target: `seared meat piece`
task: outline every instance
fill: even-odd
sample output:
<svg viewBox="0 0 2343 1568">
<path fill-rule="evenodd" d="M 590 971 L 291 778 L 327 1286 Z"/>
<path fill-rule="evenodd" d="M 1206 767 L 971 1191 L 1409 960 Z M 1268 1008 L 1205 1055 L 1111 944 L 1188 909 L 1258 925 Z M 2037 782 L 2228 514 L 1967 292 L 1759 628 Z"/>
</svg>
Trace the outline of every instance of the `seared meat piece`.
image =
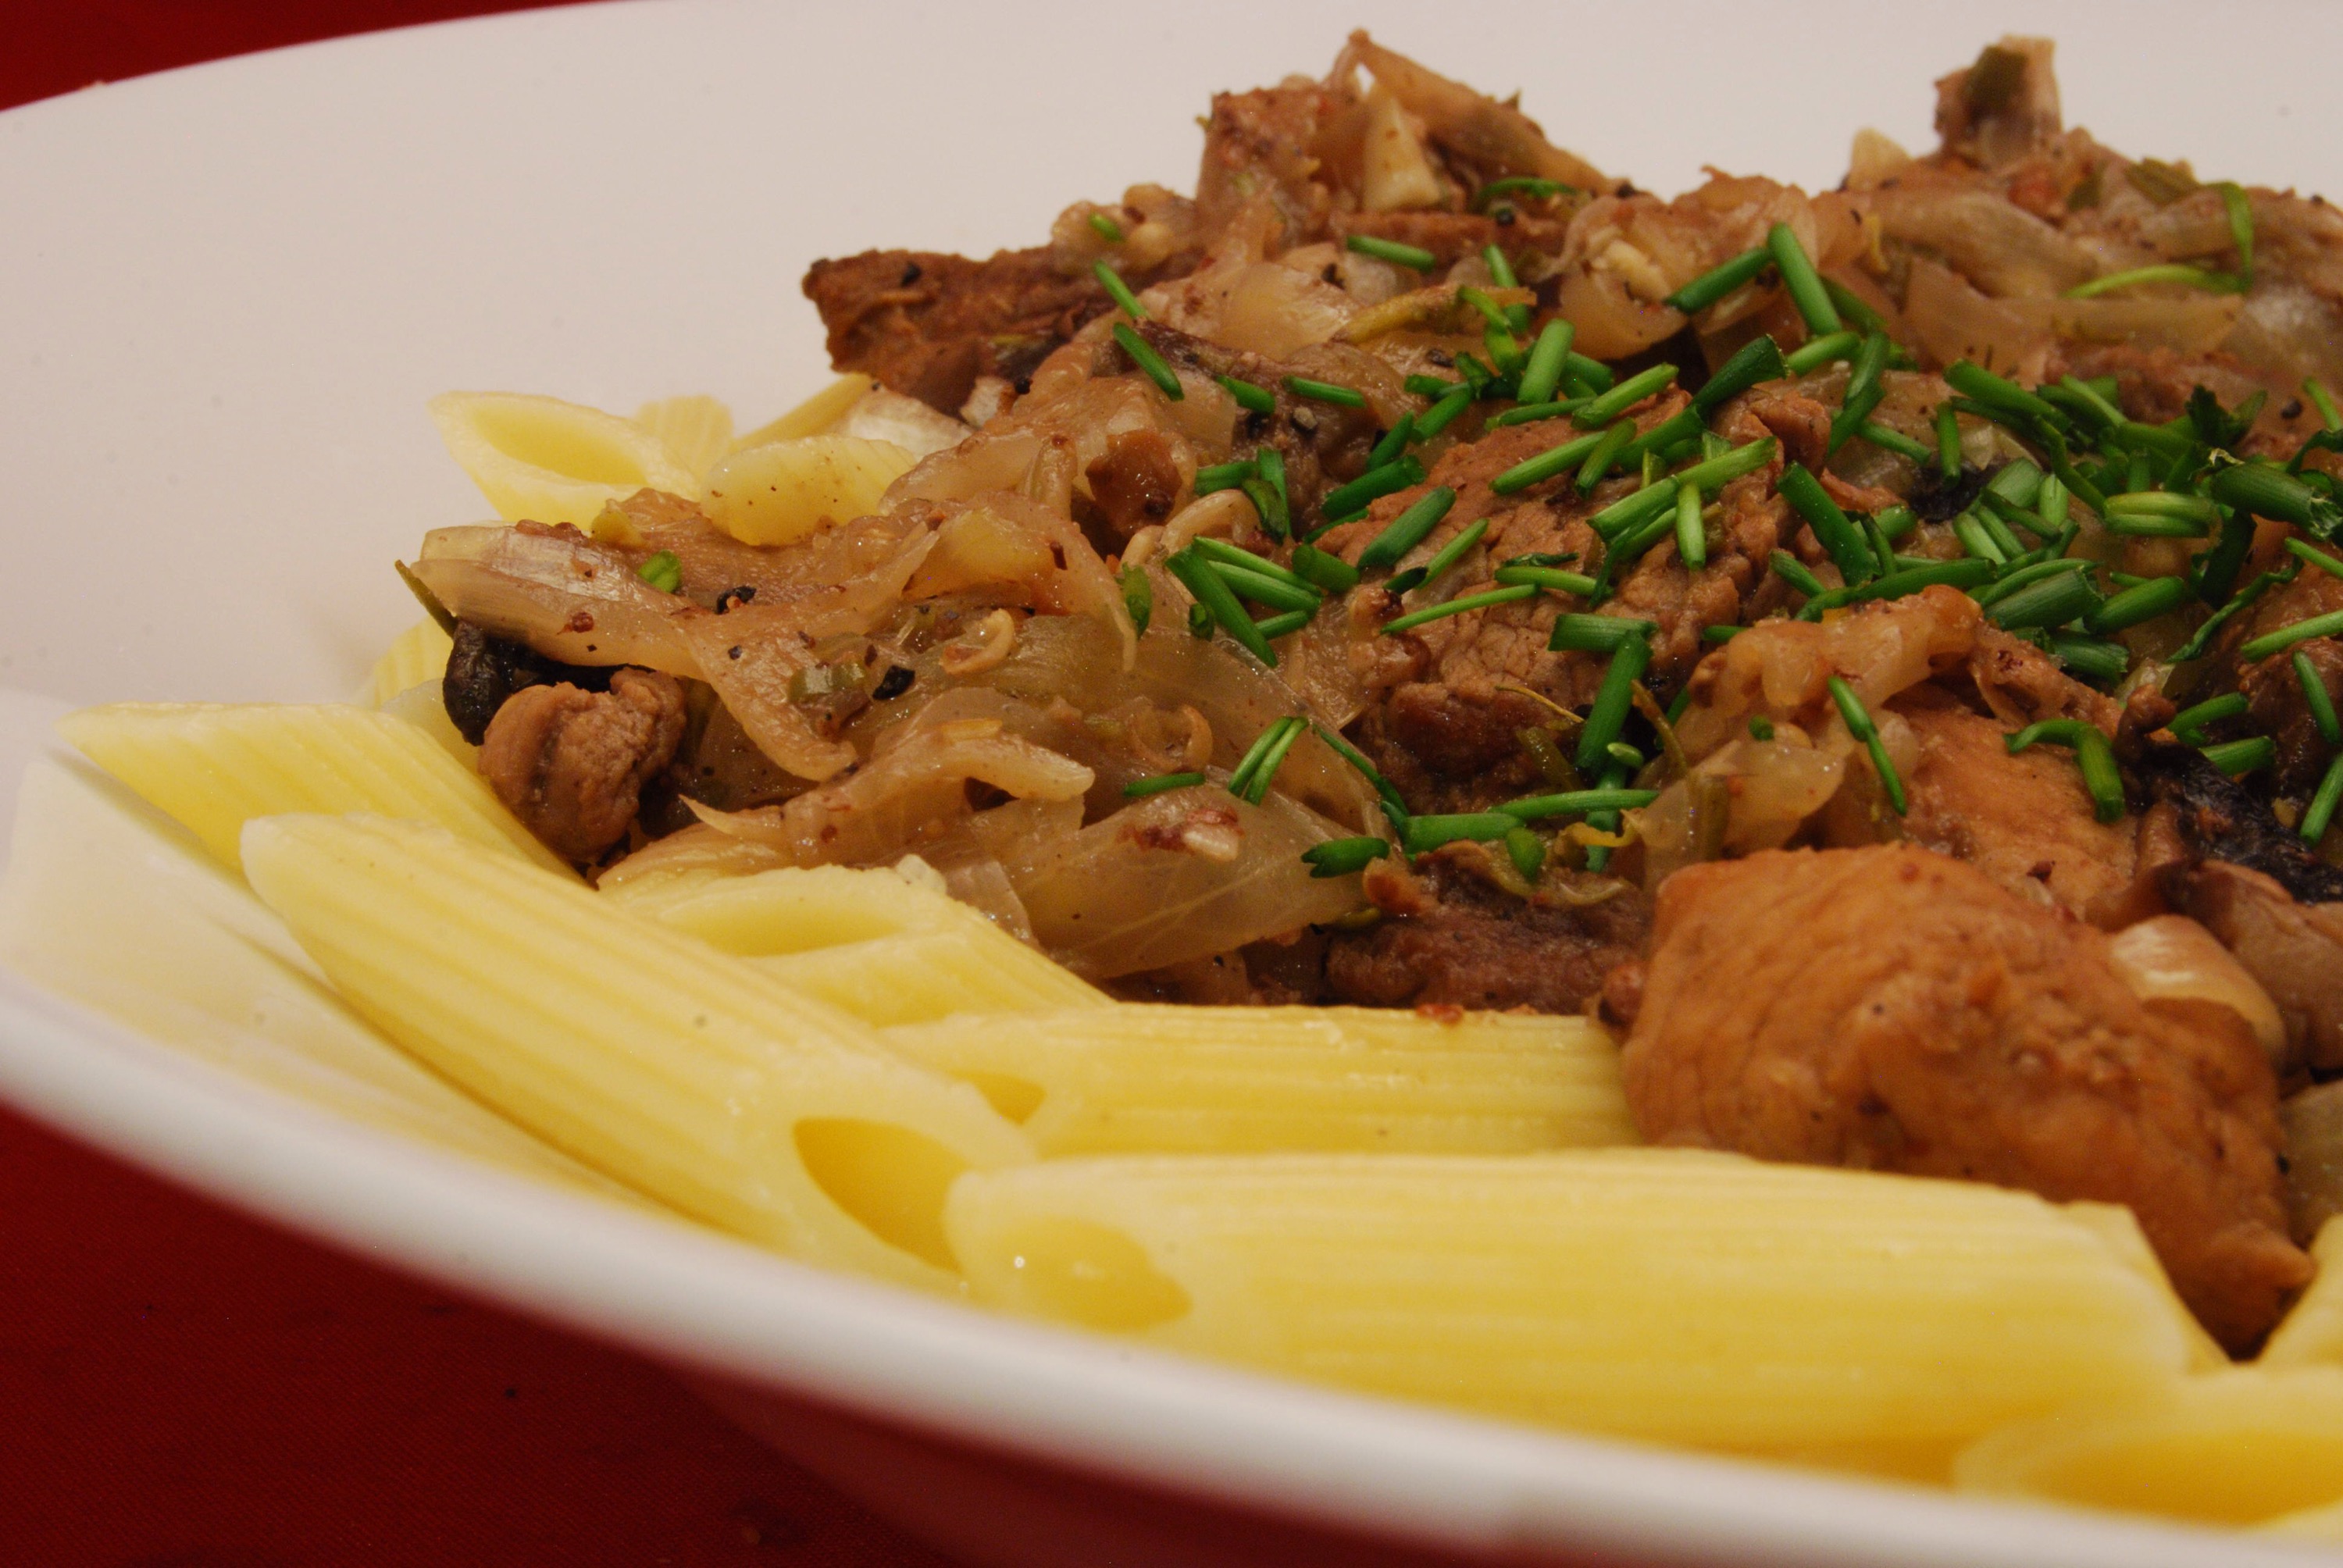
<svg viewBox="0 0 2343 1568">
<path fill-rule="evenodd" d="M 1327 1000 L 1379 1006 L 1453 1005 L 1477 1009 L 1527 1007 L 1548 1012 L 1574 1012 L 1601 990 L 1606 972 L 1634 957 L 1648 928 L 1648 907 L 1641 893 L 1624 885 L 1600 901 L 1573 908 L 1549 892 L 1526 900 L 1499 890 L 1476 874 L 1472 862 L 1489 853 L 1482 845 L 1452 845 L 1420 859 L 1413 873 L 1383 860 L 1365 878 L 1365 890 L 1386 918 L 1367 931 L 1335 934 L 1327 950 Z"/>
<path fill-rule="evenodd" d="M 2225 776 L 2191 746 L 2168 743 L 2151 747 L 2133 763 L 2158 802 L 2170 804 L 2181 841 L 2195 859 L 2227 861 L 2262 873 L 2305 904 L 2343 902 L 2343 870 L 2318 859 L 2238 782 Z"/>
<path fill-rule="evenodd" d="M 1771 1159 L 1991 1181 L 2063 1200 L 2090 1199 L 2130 1205 L 2185 1301 L 2227 1346 L 2249 1351 L 2313 1271 L 2286 1234 L 2274 1073 L 2249 1028 L 2225 1010 L 2195 1009 L 2184 1023 L 2141 1002 L 2111 963 L 2104 935 L 2006 893 L 1978 870 L 1914 846 L 1777 852 L 1684 869 L 1662 886 L 1641 1004 L 1623 1060 L 1627 1094 L 1640 1131 L 1654 1142 L 1726 1149 Z"/>
<path fill-rule="evenodd" d="M 1142 528 L 1165 521 L 1173 512 L 1184 482 L 1169 442 L 1157 431 L 1141 429 L 1116 433 L 1108 438 L 1106 452 L 1084 470 L 1099 508 L 1116 534 L 1124 540 Z"/>
<path fill-rule="evenodd" d="M 816 261 L 802 285 L 824 320 L 832 363 L 840 371 L 861 371 L 948 414 L 957 414 L 980 376 L 997 376 L 1016 384 L 1088 321 L 1111 308 L 1110 297 L 1091 276 L 1060 273 L 1050 247 L 1000 252 L 986 261 L 926 252 L 874 251 L 842 259 Z"/>
<path fill-rule="evenodd" d="M 487 731 L 479 759 L 480 769 L 507 806 L 548 846 L 573 861 L 590 862 L 625 837 L 637 814 L 642 787 L 669 765 L 685 729 L 686 711 L 682 688 L 673 678 L 658 672 L 623 667 L 611 674 L 607 693 L 590 693 L 568 683 L 528 688 L 505 702 Z"/>
<path fill-rule="evenodd" d="M 474 623 L 458 621 L 453 636 L 454 646 L 442 683 L 442 702 L 452 722 L 467 741 L 479 746 L 497 713 L 517 691 L 564 681 L 582 689 L 598 691 L 608 689 L 608 669 L 572 666 L 541 656 L 524 644 L 496 637 Z"/>
<path fill-rule="evenodd" d="M 2276 880 L 2255 870 L 2222 861 L 2209 861 L 2167 875 L 2167 895 L 2174 905 L 2209 929 L 2270 996 L 2286 1024 L 2291 1065 L 2328 1075 L 2343 1070 L 2343 904 L 2298 904 Z"/>
<path fill-rule="evenodd" d="M 2276 787 L 2279 795 L 2308 796 L 2320 783 L 2332 752 L 2319 735 L 2292 660 L 2297 653 L 2305 655 L 2331 699 L 2343 689 L 2343 643 L 2330 637 L 2303 640 L 2257 662 L 2237 665 L 2237 689 L 2249 699 L 2251 730 L 2270 735 L 2277 743 Z M 2240 643 L 2293 623 L 2343 609 L 2343 580 L 2314 569 L 2267 594 L 2241 619 L 2247 624 L 2235 636 Z"/>
</svg>

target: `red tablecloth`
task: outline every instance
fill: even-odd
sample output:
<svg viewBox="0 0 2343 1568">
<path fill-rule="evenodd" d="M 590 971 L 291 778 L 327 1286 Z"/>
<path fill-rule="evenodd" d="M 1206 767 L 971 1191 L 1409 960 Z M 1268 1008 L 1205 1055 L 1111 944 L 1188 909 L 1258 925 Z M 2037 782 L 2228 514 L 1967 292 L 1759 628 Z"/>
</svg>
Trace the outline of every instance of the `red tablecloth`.
<svg viewBox="0 0 2343 1568">
<path fill-rule="evenodd" d="M 604 1568 L 942 1568 L 942 1559 L 910 1544 L 708 1412 L 665 1374 L 641 1362 L 296 1239 L 166 1185 L 0 1111 L 0 1563 L 65 1568 L 440 1568 L 462 1563 Z M 0 0 L 0 107 L 131 75 L 310 39 L 515 6 L 482 0 Z"/>
</svg>

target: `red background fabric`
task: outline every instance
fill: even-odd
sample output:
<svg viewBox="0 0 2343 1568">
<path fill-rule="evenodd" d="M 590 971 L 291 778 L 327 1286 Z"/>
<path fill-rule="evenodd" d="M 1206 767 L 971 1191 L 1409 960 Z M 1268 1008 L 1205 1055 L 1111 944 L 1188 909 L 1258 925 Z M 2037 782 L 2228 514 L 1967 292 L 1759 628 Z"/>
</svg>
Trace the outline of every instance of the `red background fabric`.
<svg viewBox="0 0 2343 1568">
<path fill-rule="evenodd" d="M 443 1568 L 458 1564 L 629 1568 L 947 1568 L 941 1558 L 910 1543 L 708 1411 L 662 1372 L 639 1360 L 305 1241 L 161 1182 L 0 1110 L 0 1563 L 87 1568 Z M 306 0 L 272 5 L 221 0 L 0 0 L 0 107 L 144 73 L 307 40 L 519 6 L 473 0 Z"/>
</svg>

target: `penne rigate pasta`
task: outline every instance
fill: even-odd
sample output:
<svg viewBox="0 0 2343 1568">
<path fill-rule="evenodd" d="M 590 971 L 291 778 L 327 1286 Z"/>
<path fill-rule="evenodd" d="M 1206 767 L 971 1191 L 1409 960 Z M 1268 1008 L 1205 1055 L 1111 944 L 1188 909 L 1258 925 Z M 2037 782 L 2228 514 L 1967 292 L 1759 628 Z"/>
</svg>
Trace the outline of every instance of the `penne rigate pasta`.
<svg viewBox="0 0 2343 1568">
<path fill-rule="evenodd" d="M 736 452 L 777 442 L 819 434 L 830 429 L 859 402 L 880 388 L 880 383 L 866 374 L 844 374 L 769 423 L 736 438 L 729 450 Z"/>
<path fill-rule="evenodd" d="M 2333 1503 L 2290 1513 L 2265 1522 L 2257 1527 L 2262 1533 L 2277 1537 L 2331 1543 L 2343 1546 L 2343 1500 Z"/>
<path fill-rule="evenodd" d="M 429 1066 L 586 1163 L 705 1221 L 805 1260 L 937 1290 L 956 1283 L 940 1221 L 946 1189 L 958 1173 L 1030 1160 L 1030 1142 L 975 1092 L 894 1055 L 859 1020 L 568 881 L 427 827 L 363 817 L 286 816 L 248 823 L 242 844 L 246 878 L 354 1008 Z"/>
<path fill-rule="evenodd" d="M 2343 1217 L 2336 1217 L 2323 1225 L 2310 1251 L 2320 1270 L 2308 1288 L 2280 1322 L 2254 1364 L 2272 1370 L 2319 1365 L 2343 1366 Z"/>
<path fill-rule="evenodd" d="M 636 412 L 635 421 L 660 441 L 682 466 L 699 480 L 732 448 L 735 436 L 731 411 L 721 400 L 704 395 L 689 395 L 647 403 Z"/>
<path fill-rule="evenodd" d="M 961 1178 L 947 1204 L 946 1231 L 976 1296 L 984 1303 L 1318 1381 L 1622 1436 L 1941 1478 L 1955 1451 L 1994 1428 L 2067 1406 L 2139 1397 L 2179 1376 L 2190 1352 L 2168 1298 L 2107 1247 L 2097 1229 L 2031 1195 L 1966 1183 L 1773 1165 L 1692 1151 L 1622 1150 L 1504 1157 L 1331 1155 L 1131 1157 L 1060 1161 Z"/>
<path fill-rule="evenodd" d="M 698 477 L 650 430 L 630 419 L 549 397 L 517 393 L 449 392 L 433 398 L 427 407 L 450 454 L 507 521 L 528 520 L 588 528 L 606 505 L 648 487 L 692 499 L 700 495 Z"/>
<path fill-rule="evenodd" d="M 367 704 L 378 709 L 400 694 L 426 682 L 437 682 L 444 677 L 453 647 L 452 638 L 436 621 L 427 617 L 396 638 L 372 668 L 367 686 Z"/>
<path fill-rule="evenodd" d="M 1496 1153 L 1635 1142 L 1620 1079 L 1617 1047 L 1602 1028 L 1580 1017 L 1470 1013 L 1453 1024 L 1409 1012 L 1330 1007 L 1252 1008 L 1126 1003 L 1104 1009 L 947 1021 L 887 1030 L 888 1042 L 913 1060 L 976 1085 L 1026 1131 L 1044 1157 L 1100 1153 L 1312 1151 Z"/>
<path fill-rule="evenodd" d="M 1991 1433 L 1957 1458 L 1954 1479 L 1965 1489 L 2089 1506 L 2153 1513 L 2210 1523 L 2253 1524 L 2343 1501 L 2343 1366 L 2277 1371 L 2247 1367 L 2186 1380 L 2131 1400 L 2074 1409 Z"/>
<path fill-rule="evenodd" d="M 226 864 L 239 865 L 238 834 L 249 819 L 287 813 L 357 811 L 432 823 L 469 840 L 499 849 L 552 870 L 567 867 L 505 809 L 487 782 L 423 729 L 392 715 L 344 705 L 125 704 L 82 709 L 58 721 L 63 738 L 158 809 L 183 824 Z"/>
</svg>

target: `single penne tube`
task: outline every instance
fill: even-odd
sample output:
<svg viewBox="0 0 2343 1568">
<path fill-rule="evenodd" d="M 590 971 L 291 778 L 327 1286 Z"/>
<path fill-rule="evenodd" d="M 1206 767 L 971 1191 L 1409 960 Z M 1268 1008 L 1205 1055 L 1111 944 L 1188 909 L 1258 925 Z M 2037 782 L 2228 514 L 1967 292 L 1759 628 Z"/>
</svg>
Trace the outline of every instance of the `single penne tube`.
<svg viewBox="0 0 2343 1568">
<path fill-rule="evenodd" d="M 2244 1368 L 2186 1380 L 2107 1404 L 2081 1406 L 1992 1432 L 1957 1457 L 1954 1480 L 1963 1489 L 2087 1506 L 2148 1513 L 2207 1523 L 2251 1525 L 2343 1502 L 2343 1366 L 2277 1371 Z"/>
<path fill-rule="evenodd" d="M 769 972 L 872 1023 L 904 1024 L 963 1013 L 1018 1013 L 1109 1005 L 1103 993 L 1002 930 L 980 911 L 890 870 L 821 867 L 774 869 L 744 875 L 681 869 L 606 886 L 603 895 L 674 929 L 689 931 L 726 952 L 755 960 Z"/>
<path fill-rule="evenodd" d="M 2330 1543 L 2343 1547 L 2343 1499 L 2335 1503 L 2283 1514 L 2263 1523 L 2256 1528 L 2266 1534 L 2290 1539 Z"/>
<path fill-rule="evenodd" d="M 695 479 L 703 479 L 711 467 L 732 449 L 735 425 L 729 407 L 720 400 L 707 395 L 687 395 L 650 402 L 639 408 L 633 420 L 659 440 Z"/>
<path fill-rule="evenodd" d="M 735 451 L 822 433 L 830 429 L 865 397 L 880 389 L 880 384 L 865 374 L 844 374 L 769 423 L 736 438 L 730 449 Z"/>
<path fill-rule="evenodd" d="M 433 618 L 420 619 L 392 641 L 370 671 L 366 690 L 366 705 L 378 709 L 400 694 L 426 682 L 437 682 L 443 678 L 453 648 L 452 638 Z"/>
<path fill-rule="evenodd" d="M 601 410 L 542 395 L 455 391 L 432 397 L 427 407 L 450 454 L 506 521 L 529 520 L 588 528 L 605 506 L 647 487 L 694 500 L 699 496 L 699 480 L 652 430 L 636 422 Z"/>
<path fill-rule="evenodd" d="M 1006 1018 L 961 1019 L 887 1030 L 888 1041 L 908 1057 L 976 1085 L 1023 1127 L 1045 1157 L 1106 1153 L 1313 1151 L 1498 1153 L 1635 1142 L 1621 1082 L 1616 1045 L 1603 1029 L 1584 1018 L 1478 1013 L 1447 1022 L 1412 1012 L 1340 1007 L 1203 1007 L 1135 1003 Z"/>
<path fill-rule="evenodd" d="M 417 1058 L 531 1131 L 598 1170 L 702 1220 L 809 1261 L 942 1290 L 957 1284 L 940 1224 L 945 1191 L 957 1174 L 1031 1159 L 1030 1142 L 975 1092 L 894 1055 L 860 1021 L 687 936 L 640 918 L 575 883 L 427 827 L 363 817 L 289 816 L 255 820 L 243 832 L 246 877 L 351 1006 Z"/>
<path fill-rule="evenodd" d="M 2322 1226 L 2310 1250 L 2319 1266 L 2318 1275 L 2271 1334 L 2255 1365 L 2272 1370 L 2320 1365 L 2343 1366 L 2343 1217 L 2336 1217 Z"/>
<path fill-rule="evenodd" d="M 62 737 L 160 810 L 180 822 L 225 864 L 238 866 L 240 829 L 252 818 L 301 812 L 361 812 L 431 823 L 467 839 L 503 849 L 548 869 L 567 869 L 499 801 L 487 782 L 424 730 L 394 716 L 347 705 L 123 703 L 78 710 L 57 722 Z"/>
<path fill-rule="evenodd" d="M 2065 1407 L 2137 1396 L 2180 1375 L 2189 1350 L 2170 1302 L 2087 1226 L 2035 1196 L 1977 1184 L 1780 1165 L 1694 1151 L 1634 1149 L 1511 1156 L 1345 1155 L 1126 1157 L 1059 1161 L 961 1178 L 945 1211 L 951 1246 L 980 1302 L 1324 1382 L 1613 1435 L 1942 1479 L 1955 1451 L 1993 1428 Z"/>
</svg>

